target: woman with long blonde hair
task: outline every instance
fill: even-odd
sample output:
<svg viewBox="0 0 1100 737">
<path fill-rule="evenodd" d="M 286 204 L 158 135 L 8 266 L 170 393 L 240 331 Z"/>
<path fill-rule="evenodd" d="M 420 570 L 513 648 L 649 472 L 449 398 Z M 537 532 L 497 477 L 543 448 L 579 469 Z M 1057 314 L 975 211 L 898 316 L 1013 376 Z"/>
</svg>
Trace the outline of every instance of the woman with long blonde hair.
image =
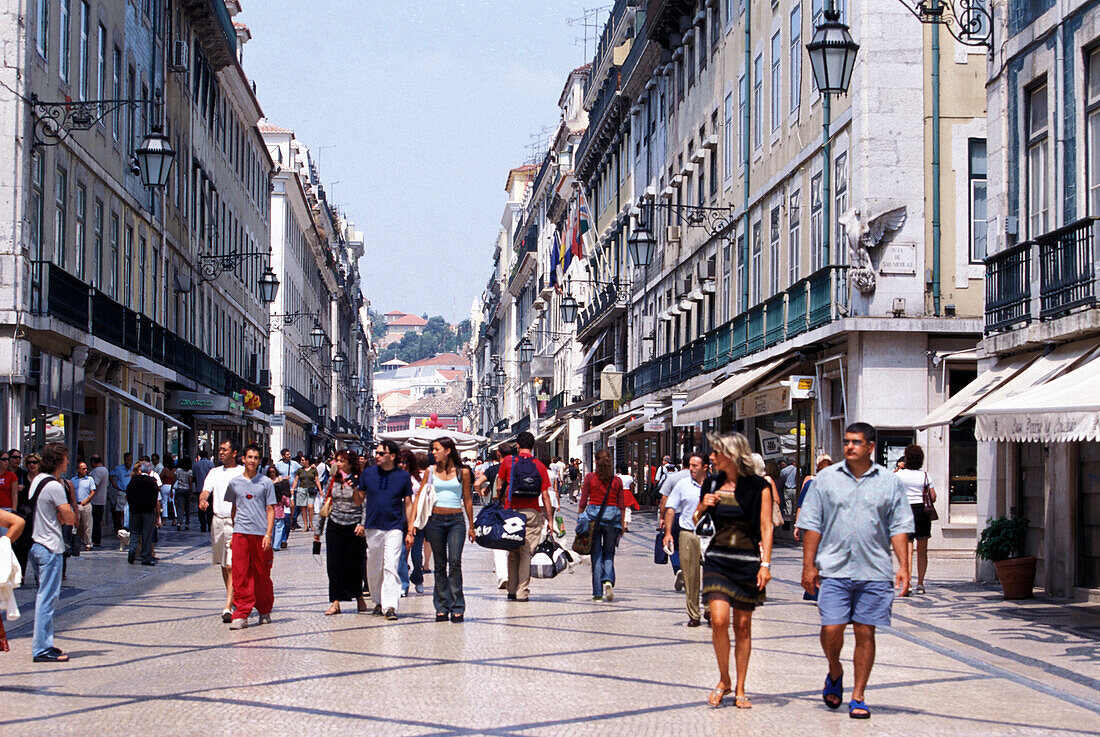
<svg viewBox="0 0 1100 737">
<path fill-rule="evenodd" d="M 716 532 L 704 555 L 702 596 L 709 609 L 713 644 L 718 664 L 720 680 L 707 699 L 711 706 L 719 707 L 725 695 L 735 688 L 735 705 L 739 708 L 751 708 L 751 703 L 744 690 L 751 647 L 751 621 L 753 609 L 765 600 L 765 587 L 771 578 L 770 565 L 772 550 L 772 494 L 768 483 L 756 474 L 748 441 L 741 433 L 709 434 L 717 473 L 704 481 L 701 491 L 701 499 L 693 518 L 697 524 L 705 515 L 710 517 Z M 736 685 L 732 684 L 729 670 L 731 609 L 735 641 Z"/>
</svg>

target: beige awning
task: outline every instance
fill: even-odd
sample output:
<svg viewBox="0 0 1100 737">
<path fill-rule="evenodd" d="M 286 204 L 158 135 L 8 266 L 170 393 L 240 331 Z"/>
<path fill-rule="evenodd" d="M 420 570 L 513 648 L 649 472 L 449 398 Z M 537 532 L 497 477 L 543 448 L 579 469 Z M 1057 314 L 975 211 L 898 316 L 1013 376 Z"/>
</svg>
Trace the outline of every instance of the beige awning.
<svg viewBox="0 0 1100 737">
<path fill-rule="evenodd" d="M 629 422 L 612 433 L 612 439 L 617 439 L 622 436 L 629 434 L 643 428 L 645 424 L 651 421 L 660 421 L 671 414 L 671 407 L 668 407 L 656 413 L 651 417 L 640 416 Z"/>
<path fill-rule="evenodd" d="M 567 423 L 563 423 L 556 428 L 544 442 L 549 443 L 547 444 L 554 442 L 567 428 Z"/>
<path fill-rule="evenodd" d="M 161 410 L 120 388 L 100 381 L 86 375 L 85 380 L 86 386 L 112 396 L 135 410 L 186 430 L 191 430 L 189 426 Z"/>
<path fill-rule="evenodd" d="M 616 416 L 592 428 L 578 436 L 579 443 L 590 443 L 598 440 L 603 433 L 610 432 L 622 424 L 627 422 L 637 415 L 627 412 Z"/>
<path fill-rule="evenodd" d="M 1038 357 L 1038 353 L 1031 353 L 997 361 L 992 368 L 984 372 L 973 381 L 964 387 L 915 425 L 918 430 L 953 422 L 989 393 L 1016 375 Z"/>
<path fill-rule="evenodd" d="M 725 400 L 733 397 L 752 387 L 765 376 L 780 366 L 786 359 L 782 358 L 737 372 L 684 406 L 676 413 L 675 425 L 688 425 L 720 417 Z"/>
</svg>

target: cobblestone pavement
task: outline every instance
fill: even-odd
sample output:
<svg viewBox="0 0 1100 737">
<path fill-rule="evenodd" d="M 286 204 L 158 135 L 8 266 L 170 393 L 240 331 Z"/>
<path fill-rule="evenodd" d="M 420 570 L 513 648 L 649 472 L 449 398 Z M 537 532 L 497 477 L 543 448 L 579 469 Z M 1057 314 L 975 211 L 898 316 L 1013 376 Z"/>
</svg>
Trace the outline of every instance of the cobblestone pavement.
<svg viewBox="0 0 1100 737">
<path fill-rule="evenodd" d="M 495 586 L 490 553 L 468 545 L 464 565 L 468 610 L 465 624 L 434 623 L 430 592 L 403 599 L 398 623 L 352 612 L 325 618 L 326 577 L 320 560 L 310 556 L 310 538 L 298 532 L 275 560 L 276 602 L 272 624 L 232 633 L 218 618 L 224 591 L 201 534 L 165 532 L 158 567 L 127 566 L 122 552 L 104 549 L 71 560 L 57 620 L 58 644 L 74 657 L 67 665 L 33 664 L 29 655 L 34 588 L 19 591 L 24 618 L 7 624 L 13 650 L 0 656 L 0 735 L 196 735 L 374 734 L 399 735 L 602 735 L 741 734 L 1096 735 L 1100 730 L 1100 608 L 1042 600 L 1008 604 L 995 590 L 969 583 L 973 559 L 933 557 L 927 595 L 896 602 L 893 628 L 879 630 L 877 660 L 867 698 L 875 716 L 863 723 L 824 708 L 819 697 L 826 666 L 817 641 L 816 608 L 800 599 L 800 551 L 790 546 L 777 549 L 769 602 L 756 611 L 748 686 L 754 709 L 709 709 L 704 702 L 717 677 L 708 629 L 687 629 L 682 595 L 673 592 L 670 568 L 652 565 L 652 514 L 622 542 L 617 561 L 619 584 L 613 604 L 589 601 L 590 569 L 585 563 L 551 581 L 534 581 L 530 603 L 507 602 Z"/>
</svg>

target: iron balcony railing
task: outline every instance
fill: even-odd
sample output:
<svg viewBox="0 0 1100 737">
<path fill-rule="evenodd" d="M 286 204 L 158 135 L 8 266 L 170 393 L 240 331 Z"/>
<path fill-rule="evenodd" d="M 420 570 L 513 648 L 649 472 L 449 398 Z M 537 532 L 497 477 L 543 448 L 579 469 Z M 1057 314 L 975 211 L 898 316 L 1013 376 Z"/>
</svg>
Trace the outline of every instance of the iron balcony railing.
<svg viewBox="0 0 1100 737">
<path fill-rule="evenodd" d="M 1022 322 L 1030 322 L 1031 281 L 1030 277 L 1032 242 L 1025 242 L 989 256 L 986 260 L 985 289 L 985 328 L 987 333 L 1008 328 Z"/>
<path fill-rule="evenodd" d="M 1093 217 L 1087 217 L 1035 239 L 1038 249 L 1040 280 L 1040 318 L 1048 319 L 1060 316 L 1078 307 L 1097 304 L 1097 252 L 1095 242 L 1095 230 L 1100 219 Z"/>
<path fill-rule="evenodd" d="M 730 363 L 840 318 L 847 303 L 847 291 L 843 286 L 847 266 L 829 266 L 793 284 L 789 289 L 752 308 L 677 350 L 647 361 L 628 373 L 627 386 L 633 386 L 633 396 L 639 397 L 658 390 L 671 387 L 697 375 L 717 370 Z"/>
</svg>

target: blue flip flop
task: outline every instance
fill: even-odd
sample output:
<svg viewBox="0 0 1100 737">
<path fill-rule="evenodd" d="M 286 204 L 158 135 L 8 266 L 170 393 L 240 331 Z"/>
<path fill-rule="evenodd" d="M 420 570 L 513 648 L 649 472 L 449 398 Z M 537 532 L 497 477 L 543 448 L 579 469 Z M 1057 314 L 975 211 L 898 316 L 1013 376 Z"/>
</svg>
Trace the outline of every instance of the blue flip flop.
<svg viewBox="0 0 1100 737">
<path fill-rule="evenodd" d="M 849 706 L 849 717 L 855 719 L 869 719 L 871 715 L 869 709 L 863 700 L 851 699 Z M 856 713 L 857 709 L 862 711 L 862 713 Z"/>
<path fill-rule="evenodd" d="M 823 690 L 821 695 L 826 706 L 831 709 L 837 709 L 841 706 L 843 699 L 843 673 L 834 680 L 831 676 L 827 673 Z M 832 696 L 836 698 L 835 704 L 828 698 Z"/>
</svg>

